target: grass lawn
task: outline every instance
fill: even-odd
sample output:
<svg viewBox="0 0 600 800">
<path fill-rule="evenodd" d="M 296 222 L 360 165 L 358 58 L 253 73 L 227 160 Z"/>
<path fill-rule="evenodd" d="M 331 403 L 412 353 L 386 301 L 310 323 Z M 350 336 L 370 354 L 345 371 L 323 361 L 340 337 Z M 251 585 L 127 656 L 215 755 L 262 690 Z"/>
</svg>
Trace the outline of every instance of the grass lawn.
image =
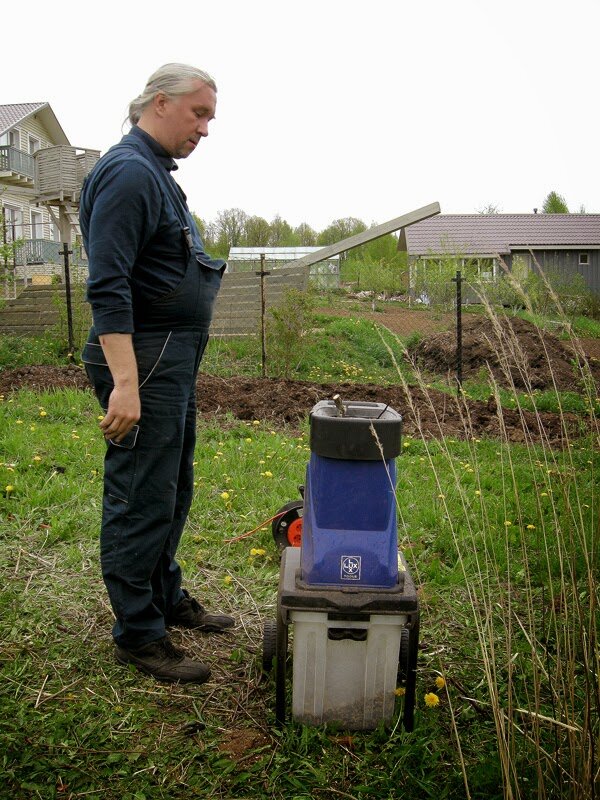
<svg viewBox="0 0 600 800">
<path fill-rule="evenodd" d="M 291 721 L 282 731 L 274 726 L 274 682 L 261 671 L 262 624 L 275 610 L 279 560 L 267 520 L 286 502 L 297 498 L 309 454 L 307 422 L 297 429 L 231 418 L 199 422 L 195 498 L 180 552 L 187 587 L 208 606 L 236 616 L 236 632 L 222 636 L 175 632 L 174 639 L 213 667 L 211 682 L 199 687 L 165 686 L 116 665 L 112 657 L 111 614 L 100 577 L 97 539 L 100 520 L 103 444 L 97 428 L 98 406 L 89 392 L 20 392 L 0 399 L 0 704 L 0 754 L 3 778 L 0 797 L 144 800 L 199 797 L 304 800 L 311 798 L 591 798 L 598 765 L 599 705 L 597 632 L 599 481 L 598 423 L 594 404 L 568 402 L 588 423 L 589 437 L 567 440 L 563 449 L 502 440 L 404 438 L 397 483 L 399 541 L 419 588 L 422 612 L 415 731 L 407 735 L 400 724 L 402 696 L 391 726 L 366 733 L 304 726 Z M 392 377 L 388 350 L 340 321 L 345 347 L 308 353 L 307 370 L 319 366 L 322 375 Z M 226 372 L 248 356 L 245 345 L 214 343 L 211 356 Z M 424 695 L 435 695 L 439 703 L 428 706 Z M 253 536 L 228 542 L 257 527 Z M 517 408 L 523 398 L 512 393 Z"/>
</svg>

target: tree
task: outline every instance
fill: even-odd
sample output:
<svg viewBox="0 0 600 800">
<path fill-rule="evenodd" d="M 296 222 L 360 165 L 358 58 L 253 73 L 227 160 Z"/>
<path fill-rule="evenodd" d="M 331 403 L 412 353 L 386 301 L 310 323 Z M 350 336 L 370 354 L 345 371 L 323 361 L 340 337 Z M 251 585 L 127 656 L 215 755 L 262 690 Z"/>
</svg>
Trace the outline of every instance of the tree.
<svg viewBox="0 0 600 800">
<path fill-rule="evenodd" d="M 299 245 L 307 247 L 310 246 L 315 246 L 317 241 L 317 234 L 315 230 L 306 223 L 302 223 L 294 229 L 294 235 L 299 239 Z"/>
<path fill-rule="evenodd" d="M 201 237 L 204 242 L 206 238 L 206 225 L 202 219 L 194 212 L 191 212 L 191 215 L 197 227 Z"/>
<path fill-rule="evenodd" d="M 477 208 L 477 213 L 484 215 L 485 214 L 500 214 L 500 209 L 498 205 L 489 203 L 478 209 Z"/>
<path fill-rule="evenodd" d="M 543 213 L 550 214 L 565 214 L 569 212 L 565 199 L 555 191 L 551 191 L 545 199 L 542 207 Z"/>
<path fill-rule="evenodd" d="M 271 228 L 267 220 L 259 216 L 251 216 L 246 220 L 245 227 L 245 245 L 251 247 L 265 247 L 269 244 L 271 233 Z"/>
<path fill-rule="evenodd" d="M 272 221 L 270 226 L 271 230 L 271 234 L 269 243 L 273 246 L 294 246 L 297 244 L 297 240 L 291 227 L 286 220 L 282 219 L 280 215 L 276 215 Z"/>
<path fill-rule="evenodd" d="M 233 247 L 241 246 L 243 240 L 245 225 L 248 215 L 242 210 L 238 208 L 232 208 L 219 213 L 215 222 L 218 236 L 217 243 L 217 247 L 222 251 L 224 246 Z"/>
<path fill-rule="evenodd" d="M 324 246 L 330 245 L 338 242 L 344 239 L 362 232 L 366 230 L 367 226 L 362 220 L 351 217 L 335 220 L 317 236 L 317 244 Z"/>
</svg>

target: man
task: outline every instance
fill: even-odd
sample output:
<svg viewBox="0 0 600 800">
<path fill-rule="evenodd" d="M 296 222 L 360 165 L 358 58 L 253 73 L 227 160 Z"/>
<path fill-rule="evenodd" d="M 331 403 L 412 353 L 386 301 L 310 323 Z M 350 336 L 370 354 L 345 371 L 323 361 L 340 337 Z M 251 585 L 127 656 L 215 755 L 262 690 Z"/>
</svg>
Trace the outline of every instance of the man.
<svg viewBox="0 0 600 800">
<path fill-rule="evenodd" d="M 181 587 L 181 571 L 175 555 L 192 500 L 195 433 L 195 384 L 198 367 L 207 343 L 212 311 L 225 263 L 207 256 L 184 195 L 170 173 L 177 168 L 173 159 L 187 158 L 207 135 L 216 107 L 216 85 L 209 75 L 188 65 L 166 64 L 150 77 L 143 93 L 130 104 L 131 131 L 102 157 L 86 180 L 80 201 L 80 223 L 90 266 L 87 295 L 93 311 L 93 324 L 82 358 L 105 415 L 99 425 L 106 440 L 102 526 L 100 544 L 102 573 L 115 616 L 113 631 L 117 661 L 166 681 L 205 682 L 211 670 L 173 645 L 166 631 L 169 626 L 180 625 L 210 632 L 223 632 L 235 623 L 230 616 L 209 613 Z"/>
</svg>

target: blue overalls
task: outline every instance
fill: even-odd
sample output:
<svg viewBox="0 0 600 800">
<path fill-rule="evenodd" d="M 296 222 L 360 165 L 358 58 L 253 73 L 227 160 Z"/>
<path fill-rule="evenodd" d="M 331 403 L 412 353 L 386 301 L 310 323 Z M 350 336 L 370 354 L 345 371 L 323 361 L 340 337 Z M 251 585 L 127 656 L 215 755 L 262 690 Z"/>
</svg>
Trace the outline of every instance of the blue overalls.
<svg viewBox="0 0 600 800">
<path fill-rule="evenodd" d="M 117 644 L 127 649 L 133 649 L 165 636 L 165 623 L 171 611 L 184 597 L 181 587 L 181 570 L 175 556 L 193 496 L 193 464 L 196 435 L 195 385 L 199 365 L 207 343 L 213 308 L 220 285 L 222 270 L 212 269 L 199 263 L 182 226 L 182 244 L 187 254 L 187 266 L 184 278 L 176 289 L 151 302 L 133 291 L 134 333 L 132 337 L 138 367 L 141 414 L 138 426 L 119 444 L 109 443 L 105 454 L 103 509 L 100 545 L 102 574 L 115 616 L 113 636 Z M 82 355 L 87 374 L 103 409 L 107 409 L 113 381 L 98 337 L 92 327 Z"/>
</svg>

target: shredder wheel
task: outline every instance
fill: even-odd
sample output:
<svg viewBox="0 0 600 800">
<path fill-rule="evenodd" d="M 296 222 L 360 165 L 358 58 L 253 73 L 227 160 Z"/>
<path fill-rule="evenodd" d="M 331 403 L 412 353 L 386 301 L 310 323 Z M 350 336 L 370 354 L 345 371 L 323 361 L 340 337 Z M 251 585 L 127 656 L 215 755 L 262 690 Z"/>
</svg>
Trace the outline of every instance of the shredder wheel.
<svg viewBox="0 0 600 800">
<path fill-rule="evenodd" d="M 406 628 L 401 629 L 401 634 L 398 669 L 398 685 L 405 686 L 409 671 L 410 641 L 410 630 Z"/>
<path fill-rule="evenodd" d="M 276 656 L 277 628 L 277 622 L 273 619 L 266 619 L 264 623 L 263 630 L 262 668 L 266 672 L 271 672 L 273 661 Z"/>
<path fill-rule="evenodd" d="M 276 670 L 275 680 L 276 684 L 276 702 L 275 707 L 276 719 L 278 726 L 284 725 L 286 716 L 286 668 L 288 645 L 288 628 L 282 617 L 281 610 L 278 608 L 277 623 Z"/>
<path fill-rule="evenodd" d="M 414 728 L 414 713 L 416 698 L 416 676 L 418 656 L 419 631 L 420 625 L 419 614 L 417 612 L 411 626 L 407 629 L 409 634 L 408 643 L 407 670 L 405 683 L 405 687 L 403 723 L 404 729 L 408 732 L 412 732 Z"/>
<path fill-rule="evenodd" d="M 303 500 L 297 500 L 286 503 L 277 513 L 277 517 L 272 524 L 272 531 L 274 539 L 280 552 L 287 547 L 300 547 L 301 543 L 302 533 L 303 509 L 304 505 Z"/>
</svg>

